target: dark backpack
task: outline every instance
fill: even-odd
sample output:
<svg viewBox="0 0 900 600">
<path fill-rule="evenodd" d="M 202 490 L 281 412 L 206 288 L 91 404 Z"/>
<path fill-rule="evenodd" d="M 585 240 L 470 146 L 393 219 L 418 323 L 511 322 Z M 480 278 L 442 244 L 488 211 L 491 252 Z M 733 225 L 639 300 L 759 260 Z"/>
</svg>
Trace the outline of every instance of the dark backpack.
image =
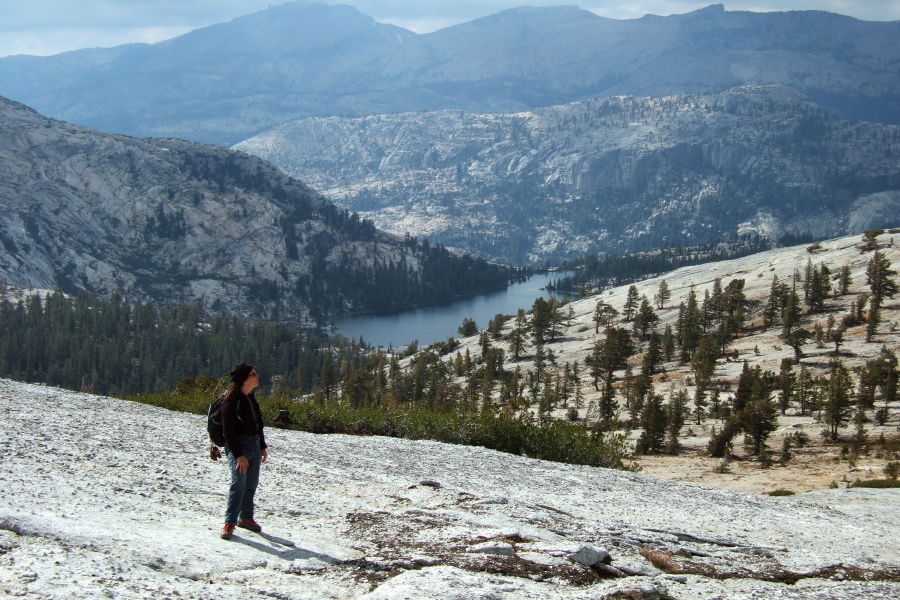
<svg viewBox="0 0 900 600">
<path fill-rule="evenodd" d="M 210 440 L 215 446 L 224 447 L 226 442 L 224 432 L 222 420 L 222 411 L 224 400 L 224 394 L 208 406 L 207 415 L 208 419 L 207 428 Z"/>
</svg>

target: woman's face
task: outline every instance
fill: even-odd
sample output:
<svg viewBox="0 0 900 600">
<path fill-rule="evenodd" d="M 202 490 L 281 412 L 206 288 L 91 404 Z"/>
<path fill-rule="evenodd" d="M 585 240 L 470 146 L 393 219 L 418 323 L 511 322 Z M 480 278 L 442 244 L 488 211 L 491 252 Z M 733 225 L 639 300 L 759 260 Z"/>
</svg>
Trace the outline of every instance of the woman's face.
<svg viewBox="0 0 900 600">
<path fill-rule="evenodd" d="M 250 374 L 242 387 L 243 390 L 249 391 L 255 389 L 259 386 L 259 376 L 255 369 L 254 369 Z"/>
</svg>

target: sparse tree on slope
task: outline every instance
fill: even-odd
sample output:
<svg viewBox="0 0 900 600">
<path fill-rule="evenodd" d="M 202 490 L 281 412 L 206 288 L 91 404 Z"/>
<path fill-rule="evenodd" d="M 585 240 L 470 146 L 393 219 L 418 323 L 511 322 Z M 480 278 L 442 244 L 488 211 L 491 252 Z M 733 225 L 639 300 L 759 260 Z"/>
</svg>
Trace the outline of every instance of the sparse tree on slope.
<svg viewBox="0 0 900 600">
<path fill-rule="evenodd" d="M 512 352 L 515 359 L 519 359 L 528 346 L 528 324 L 524 309 L 519 308 L 513 327 L 507 338 L 508 349 Z"/>
<path fill-rule="evenodd" d="M 660 282 L 659 287 L 657 292 L 654 296 L 658 309 L 661 310 L 665 307 L 666 302 L 670 299 L 671 295 L 668 284 L 664 278 Z"/>
<path fill-rule="evenodd" d="M 646 454 L 661 454 L 665 448 L 666 424 L 666 410 L 663 404 L 663 396 L 656 394 L 651 394 L 644 407 L 641 417 L 641 425 L 643 430 L 637 444 L 638 452 Z"/>
<path fill-rule="evenodd" d="M 871 294 L 867 322 L 867 341 L 872 341 L 880 321 L 880 315 L 881 307 L 885 298 L 893 297 L 898 292 L 898 283 L 892 278 L 897 272 L 891 268 L 891 263 L 884 254 L 877 250 L 867 265 L 867 282 L 870 287 Z"/>
<path fill-rule="evenodd" d="M 679 438 L 681 429 L 684 425 L 685 421 L 686 406 L 688 399 L 688 395 L 686 389 L 681 389 L 670 397 L 666 413 L 666 454 L 678 455 L 680 450 L 680 445 Z"/>
<path fill-rule="evenodd" d="M 631 285 L 628 290 L 624 306 L 623 307 L 622 313 L 626 322 L 630 322 L 633 318 L 638 307 L 639 299 L 638 291 L 635 285 Z"/>
<path fill-rule="evenodd" d="M 828 380 L 827 395 L 825 403 L 825 421 L 829 428 L 830 438 L 835 441 L 838 439 L 838 429 L 848 422 L 850 414 L 850 402 L 853 390 L 853 382 L 850 374 L 840 361 L 834 361 Z"/>
</svg>

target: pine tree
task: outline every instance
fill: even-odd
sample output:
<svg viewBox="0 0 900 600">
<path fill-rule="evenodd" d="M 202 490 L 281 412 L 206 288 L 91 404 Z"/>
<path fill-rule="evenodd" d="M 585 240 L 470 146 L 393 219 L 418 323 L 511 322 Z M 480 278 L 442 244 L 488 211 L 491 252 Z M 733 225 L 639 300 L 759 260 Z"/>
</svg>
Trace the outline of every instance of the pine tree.
<svg viewBox="0 0 900 600">
<path fill-rule="evenodd" d="M 893 297 L 898 292 L 898 285 L 892 277 L 896 275 L 896 271 L 890 268 L 891 264 L 887 257 L 877 249 L 867 266 L 867 282 L 870 287 L 869 309 L 866 321 L 867 342 L 872 342 L 881 320 L 881 307 L 885 298 Z"/>
<path fill-rule="evenodd" d="M 666 279 L 660 280 L 658 291 L 654 296 L 654 299 L 658 309 L 662 310 L 671 297 L 671 294 Z"/>
<path fill-rule="evenodd" d="M 687 303 L 684 307 L 681 319 L 681 357 L 682 363 L 688 362 L 702 335 L 701 319 L 695 291 L 692 289 L 689 294 Z"/>
<path fill-rule="evenodd" d="M 851 271 L 849 265 L 844 265 L 841 269 L 839 276 L 838 283 L 838 290 L 840 295 L 845 295 L 849 292 L 849 288 L 852 283 L 852 276 Z"/>
<path fill-rule="evenodd" d="M 528 324 L 524 309 L 520 308 L 517 313 L 512 330 L 509 333 L 507 339 L 508 348 L 516 360 L 520 359 L 522 354 L 528 347 Z"/>
<path fill-rule="evenodd" d="M 826 265 L 822 264 L 817 268 L 813 268 L 812 275 L 812 280 L 809 286 L 809 293 L 807 302 L 812 310 L 817 312 L 824 310 L 824 302 L 829 296 L 832 290 L 830 275 L 830 271 Z"/>
<path fill-rule="evenodd" d="M 643 429 L 637 444 L 638 452 L 645 454 L 660 454 L 665 450 L 666 422 L 667 413 L 663 403 L 663 397 L 653 393 L 648 399 L 641 414 L 641 425 Z"/>
<path fill-rule="evenodd" d="M 464 337 L 474 336 L 478 331 L 478 327 L 476 322 L 472 319 L 466 318 L 463 319 L 462 325 L 458 329 L 458 334 Z"/>
<path fill-rule="evenodd" d="M 681 389 L 670 397 L 666 413 L 666 454 L 678 455 L 680 450 L 680 445 L 679 438 L 681 429 L 684 425 L 685 421 L 685 407 L 687 403 L 687 390 Z"/>
<path fill-rule="evenodd" d="M 694 403 L 694 412 L 697 426 L 702 425 L 702 420 L 706 415 L 706 407 L 708 403 L 706 399 L 706 391 L 703 386 L 697 385 L 695 390 Z"/>
<path fill-rule="evenodd" d="M 764 330 L 778 322 L 782 318 L 789 289 L 786 284 L 780 283 L 777 275 L 773 275 L 773 278 L 768 297 L 766 301 L 763 313 L 763 326 Z"/>
<path fill-rule="evenodd" d="M 785 306 L 782 318 L 782 337 L 787 341 L 794 328 L 798 326 L 800 322 L 801 312 L 800 300 L 795 290 L 791 290 L 787 292 L 785 300 Z"/>
<path fill-rule="evenodd" d="M 532 317 L 531 321 L 532 331 L 535 346 L 539 346 L 543 344 L 549 331 L 551 318 L 550 311 L 551 311 L 549 303 L 543 297 L 538 297 L 535 301 L 532 308 Z"/>
<path fill-rule="evenodd" d="M 801 328 L 797 328 L 792 330 L 784 342 L 793 349 L 795 354 L 795 360 L 799 363 L 802 357 L 802 348 L 813 335 L 810 331 Z"/>
<path fill-rule="evenodd" d="M 552 296 L 548 302 L 548 315 L 550 334 L 550 340 L 554 342 L 561 326 L 565 319 L 558 300 Z"/>
<path fill-rule="evenodd" d="M 542 381 L 545 375 L 547 358 L 547 353 L 542 344 L 538 344 L 536 347 L 533 359 L 533 365 L 535 374 L 538 380 Z"/>
<path fill-rule="evenodd" d="M 481 360 L 485 362 L 487 355 L 491 348 L 491 337 L 489 331 L 486 329 L 482 330 L 479 336 L 479 344 L 481 351 Z"/>
<path fill-rule="evenodd" d="M 805 365 L 801 365 L 801 370 L 797 380 L 795 391 L 795 397 L 800 407 L 800 414 L 805 416 L 812 402 L 813 397 L 815 393 L 815 381 Z"/>
<path fill-rule="evenodd" d="M 635 285 L 631 285 L 628 289 L 626 298 L 622 312 L 624 318 L 626 322 L 630 322 L 633 318 L 638 307 L 639 299 L 639 294 Z"/>
<path fill-rule="evenodd" d="M 666 327 L 663 340 L 663 351 L 666 361 L 671 360 L 674 354 L 675 348 L 675 337 L 672 331 L 671 325 L 667 324 Z"/>
<path fill-rule="evenodd" d="M 663 342 L 660 335 L 654 332 L 650 336 L 647 351 L 643 359 L 644 369 L 649 376 L 658 371 L 663 360 Z"/>
<path fill-rule="evenodd" d="M 659 319 L 647 297 L 643 295 L 640 306 L 636 314 L 634 322 L 634 329 L 635 333 L 639 334 L 641 338 L 646 338 L 648 332 L 659 320 Z"/>
<path fill-rule="evenodd" d="M 897 274 L 895 270 L 891 269 L 891 262 L 884 254 L 877 250 L 867 265 L 867 283 L 870 287 L 871 298 L 877 305 L 880 308 L 885 298 L 892 298 L 898 291 L 898 283 L 892 278 Z"/>
<path fill-rule="evenodd" d="M 794 362 L 789 358 L 784 358 L 781 362 L 781 366 L 779 376 L 779 385 L 781 393 L 779 403 L 779 408 L 782 415 L 784 416 L 793 399 L 796 380 L 796 376 L 793 371 Z"/>
<path fill-rule="evenodd" d="M 599 333 L 599 328 L 601 325 L 608 331 L 612 326 L 617 315 L 618 317 L 618 312 L 615 308 L 599 299 L 594 311 L 595 333 Z"/>
<path fill-rule="evenodd" d="M 581 410 L 584 406 L 584 397 L 581 379 L 581 371 L 577 361 L 573 363 L 571 377 L 574 394 L 574 408 Z"/>
<path fill-rule="evenodd" d="M 832 366 L 827 385 L 827 394 L 824 407 L 825 411 L 824 419 L 829 428 L 830 438 L 835 441 L 838 439 L 838 430 L 849 420 L 850 403 L 853 387 L 852 377 L 840 361 L 835 361 Z"/>
<path fill-rule="evenodd" d="M 613 381 L 612 372 L 607 372 L 603 380 L 603 385 L 601 389 L 601 395 L 599 403 L 600 415 L 602 421 L 609 425 L 613 424 L 616 418 L 618 407 L 618 403 L 615 398 L 616 394 L 616 390 L 613 386 Z"/>
<path fill-rule="evenodd" d="M 714 373 L 718 351 L 718 347 L 714 338 L 710 336 L 704 336 L 700 341 L 691 358 L 691 365 L 694 370 L 695 380 L 698 386 L 707 386 L 709 383 Z"/>
<path fill-rule="evenodd" d="M 742 428 L 747 436 L 752 453 L 758 455 L 763 451 L 767 439 L 777 428 L 777 409 L 768 396 L 763 397 L 757 397 L 750 401 L 741 413 L 739 418 Z"/>
</svg>

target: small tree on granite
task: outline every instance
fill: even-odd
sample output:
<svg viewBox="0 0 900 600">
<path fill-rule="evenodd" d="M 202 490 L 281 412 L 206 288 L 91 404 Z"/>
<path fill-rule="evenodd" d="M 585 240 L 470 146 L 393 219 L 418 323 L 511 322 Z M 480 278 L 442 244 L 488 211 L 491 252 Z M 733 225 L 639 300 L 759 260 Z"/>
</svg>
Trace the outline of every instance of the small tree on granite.
<svg viewBox="0 0 900 600">
<path fill-rule="evenodd" d="M 812 278 L 808 286 L 809 292 L 806 300 L 811 309 L 816 312 L 824 310 L 825 306 L 825 301 L 829 296 L 832 290 L 830 275 L 830 271 L 826 265 L 822 264 L 818 267 L 814 267 L 811 273 Z"/>
<path fill-rule="evenodd" d="M 547 301 L 543 297 L 539 297 L 533 302 L 531 323 L 532 333 L 534 341 L 534 345 L 538 346 L 543 344 L 550 326 L 550 307 Z"/>
<path fill-rule="evenodd" d="M 777 429 L 777 409 L 769 397 L 753 398 L 740 414 L 741 425 L 747 437 L 746 444 L 754 455 L 759 455 L 765 448 L 766 439 Z"/>
<path fill-rule="evenodd" d="M 783 416 L 793 400 L 795 386 L 797 378 L 793 370 L 794 362 L 791 358 L 784 358 L 781 362 L 779 377 L 779 385 L 781 393 L 779 400 L 779 410 Z"/>
<path fill-rule="evenodd" d="M 874 250 L 877 250 L 878 246 L 877 237 L 884 233 L 884 229 L 869 229 L 864 232 L 862 238 L 862 244 L 860 248 L 861 252 L 866 252 Z"/>
<path fill-rule="evenodd" d="M 661 279 L 657 293 L 653 296 L 655 301 L 658 309 L 662 310 L 671 297 L 671 294 L 666 279 Z"/>
<path fill-rule="evenodd" d="M 792 289 L 787 294 L 785 300 L 785 305 L 782 318 L 782 336 L 786 341 L 794 329 L 799 325 L 801 316 L 801 303 L 796 291 Z"/>
<path fill-rule="evenodd" d="M 793 349 L 795 356 L 795 360 L 799 363 L 803 355 L 802 348 L 808 341 L 810 339 L 814 337 L 813 333 L 805 329 L 797 328 L 792 330 L 790 334 L 786 337 L 785 342 Z"/>
<path fill-rule="evenodd" d="M 763 312 L 763 328 L 764 330 L 782 320 L 786 303 L 787 296 L 790 292 L 790 288 L 784 283 L 780 282 L 777 275 L 773 275 L 773 279 Z"/>
<path fill-rule="evenodd" d="M 593 318 L 595 323 L 595 334 L 599 333 L 599 329 L 601 325 L 608 331 L 612 326 L 618 313 L 618 312 L 615 308 L 599 299 L 596 305 Z"/>
<path fill-rule="evenodd" d="M 574 393 L 574 407 L 579 410 L 584 407 L 584 397 L 581 379 L 581 371 L 577 361 L 573 363 L 571 375 L 571 380 Z"/>
<path fill-rule="evenodd" d="M 633 318 L 638 307 L 639 299 L 639 294 L 635 285 L 631 285 L 628 289 L 625 302 L 623 306 L 622 314 L 626 322 L 630 322 Z"/>
<path fill-rule="evenodd" d="M 867 322 L 867 341 L 872 341 L 880 321 L 880 312 L 884 299 L 893 297 L 898 291 L 898 284 L 893 278 L 896 274 L 895 270 L 891 269 L 891 263 L 884 254 L 877 250 L 867 265 L 867 281 L 871 292 Z"/>
<path fill-rule="evenodd" d="M 507 344 L 510 351 L 516 360 L 520 359 L 522 354 L 528 347 L 528 327 L 527 318 L 524 309 L 519 308 L 513 327 L 507 337 Z"/>
<path fill-rule="evenodd" d="M 669 400 L 666 413 L 666 454 L 678 455 L 680 450 L 680 443 L 679 439 L 680 431 L 685 422 L 685 409 L 688 399 L 687 390 L 682 388 L 672 395 Z"/>
<path fill-rule="evenodd" d="M 642 338 L 646 338 L 648 331 L 660 320 L 646 296 L 643 295 L 640 306 L 635 316 L 634 323 L 634 332 Z"/>
<path fill-rule="evenodd" d="M 618 403 L 615 398 L 616 391 L 613 385 L 612 371 L 608 371 L 603 379 L 603 384 L 601 390 L 601 395 L 599 403 L 600 415 L 601 420 L 606 423 L 611 423 L 615 421 L 617 411 L 618 407 Z"/>
<path fill-rule="evenodd" d="M 474 336 L 478 331 L 478 327 L 476 322 L 472 319 L 464 318 L 460 327 L 458 327 L 458 334 L 464 337 Z"/>
<path fill-rule="evenodd" d="M 849 293 L 849 288 L 852 283 L 852 274 L 849 265 L 844 265 L 841 269 L 839 275 L 837 292 L 841 295 L 845 295 Z"/>
<path fill-rule="evenodd" d="M 687 363 L 690 359 L 692 352 L 697 346 L 702 335 L 702 330 L 699 307 L 698 305 L 695 291 L 692 289 L 689 294 L 687 303 L 682 303 L 679 310 L 679 318 L 676 324 L 676 330 L 680 340 L 682 364 Z"/>
<path fill-rule="evenodd" d="M 638 441 L 636 451 L 642 454 L 661 454 L 665 449 L 666 421 L 666 410 L 663 404 L 664 400 L 661 395 L 651 393 L 641 414 L 641 425 L 643 429 Z"/>
<path fill-rule="evenodd" d="M 832 365 L 832 369 L 827 381 L 827 393 L 824 405 L 824 419 L 828 427 L 830 439 L 835 442 L 838 438 L 838 429 L 849 421 L 850 409 L 850 403 L 853 387 L 853 382 L 850 374 L 840 361 L 834 361 Z"/>
<path fill-rule="evenodd" d="M 650 333 L 648 348 L 644 356 L 642 366 L 647 375 L 651 375 L 659 370 L 661 364 L 663 359 L 662 340 L 658 333 Z"/>
<path fill-rule="evenodd" d="M 670 361 L 674 355 L 675 347 L 675 337 L 672 331 L 671 325 L 667 324 L 665 330 L 662 347 L 664 356 L 666 361 Z"/>
<path fill-rule="evenodd" d="M 795 391 L 795 396 L 800 408 L 800 414 L 805 416 L 815 393 L 815 381 L 805 365 L 801 365 L 801 369 L 797 381 Z"/>
</svg>

